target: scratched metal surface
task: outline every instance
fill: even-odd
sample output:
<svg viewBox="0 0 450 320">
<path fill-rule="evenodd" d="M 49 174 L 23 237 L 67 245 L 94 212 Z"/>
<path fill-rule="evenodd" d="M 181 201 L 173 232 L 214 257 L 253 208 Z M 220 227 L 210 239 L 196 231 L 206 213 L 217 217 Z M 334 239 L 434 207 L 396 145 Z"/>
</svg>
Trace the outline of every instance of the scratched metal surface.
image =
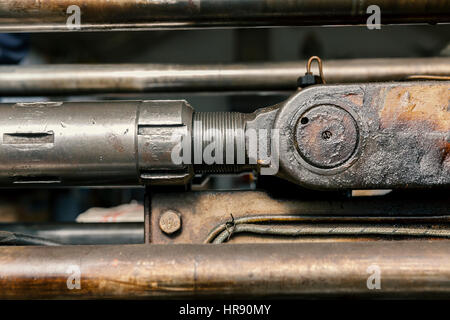
<svg viewBox="0 0 450 320">
<path fill-rule="evenodd" d="M 284 0 L 245 0 L 241 1 L 223 0 L 151 0 L 126 1 L 118 0 L 104 1 L 92 0 L 45 0 L 37 2 L 33 0 L 1 0 L 0 5 L 0 32 L 11 32 L 67 31 L 66 21 L 68 17 L 67 8 L 72 5 L 77 5 L 82 11 L 81 30 L 93 31 L 182 28 L 194 28 L 262 26 L 272 26 L 338 24 L 364 24 L 368 16 L 365 10 L 373 3 L 369 1 L 343 0 L 329 0 L 325 1 L 305 0 L 290 1 Z M 381 3 L 383 14 L 383 23 L 430 23 L 449 22 L 450 3 L 445 0 L 434 1 L 422 0 L 413 2 L 406 0 L 386 0 Z"/>
<path fill-rule="evenodd" d="M 244 297 L 293 296 L 347 296 L 396 298 L 401 297 L 450 297 L 450 241 L 383 241 L 377 242 L 278 244 L 202 245 L 142 245 L 96 246 L 32 247 L 0 247 L 0 297 L 4 299 L 31 298 L 81 298 L 85 299 L 104 298 L 219 297 L 223 296 Z M 368 267 L 376 262 L 382 272 L 382 290 L 367 290 Z M 80 278 L 80 289 L 69 290 L 68 283 L 77 273 Z"/>
<path fill-rule="evenodd" d="M 295 95 L 286 102 L 277 116 L 274 128 L 280 129 L 280 175 L 304 186 L 316 189 L 365 188 L 386 188 L 447 187 L 450 183 L 450 83 L 446 81 L 409 82 L 370 84 L 359 84 L 344 86 L 331 85 L 310 87 Z M 308 123 L 303 124 L 308 111 L 321 106 L 335 106 L 347 112 L 356 124 L 358 132 L 356 144 L 353 135 L 345 134 L 353 124 L 349 127 L 344 123 L 331 126 L 329 124 L 343 119 L 342 115 L 337 114 L 331 109 L 318 115 Z M 332 148 L 337 159 L 349 143 L 354 146 L 354 152 L 344 163 L 331 168 L 324 168 L 310 161 L 311 157 L 320 157 L 313 160 L 327 162 L 329 154 L 321 152 L 321 148 Z M 306 155 L 299 150 L 298 141 L 299 131 L 305 130 L 318 120 L 321 124 L 308 131 L 308 137 L 300 136 L 315 145 L 316 151 Z M 320 138 L 321 130 L 329 130 L 335 133 L 329 140 Z"/>
</svg>

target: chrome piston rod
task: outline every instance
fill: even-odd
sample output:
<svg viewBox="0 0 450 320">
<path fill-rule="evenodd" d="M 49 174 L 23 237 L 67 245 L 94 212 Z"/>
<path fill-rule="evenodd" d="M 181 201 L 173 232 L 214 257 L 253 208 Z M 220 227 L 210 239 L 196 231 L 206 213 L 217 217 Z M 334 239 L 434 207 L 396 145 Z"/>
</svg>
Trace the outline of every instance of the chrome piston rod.
<svg viewBox="0 0 450 320">
<path fill-rule="evenodd" d="M 166 65 L 162 64 L 64 65 L 10 66 L 0 66 L 0 94 L 6 96 L 82 94 L 87 93 L 124 93 L 147 92 L 191 92 L 232 91 L 259 91 L 296 90 L 298 78 L 306 73 L 306 62 L 302 62 L 207 65 Z M 412 75 L 445 76 L 450 74 L 450 58 L 441 57 L 439 58 L 408 58 L 329 60 L 324 61 L 323 70 L 327 83 L 341 83 L 387 81 L 398 81 Z M 315 75 L 319 72 L 315 63 L 312 70 Z"/>
</svg>

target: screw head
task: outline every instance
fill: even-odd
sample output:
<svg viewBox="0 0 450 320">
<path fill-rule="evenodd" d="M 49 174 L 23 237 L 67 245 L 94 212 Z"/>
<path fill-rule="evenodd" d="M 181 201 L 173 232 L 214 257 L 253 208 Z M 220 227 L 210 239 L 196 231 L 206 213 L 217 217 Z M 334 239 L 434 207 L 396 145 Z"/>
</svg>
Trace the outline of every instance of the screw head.
<svg viewBox="0 0 450 320">
<path fill-rule="evenodd" d="M 181 227 L 181 215 L 177 212 L 173 210 L 166 210 L 161 214 L 159 222 L 160 229 L 165 233 L 168 234 L 172 234 L 178 231 Z"/>
<path fill-rule="evenodd" d="M 331 105 L 319 105 L 308 110 L 301 115 L 296 125 L 295 138 L 297 149 L 304 160 L 313 166 L 325 169 L 330 169 L 341 165 L 351 158 L 357 147 L 359 136 L 357 123 L 351 114 L 345 110 L 337 106 Z"/>
</svg>

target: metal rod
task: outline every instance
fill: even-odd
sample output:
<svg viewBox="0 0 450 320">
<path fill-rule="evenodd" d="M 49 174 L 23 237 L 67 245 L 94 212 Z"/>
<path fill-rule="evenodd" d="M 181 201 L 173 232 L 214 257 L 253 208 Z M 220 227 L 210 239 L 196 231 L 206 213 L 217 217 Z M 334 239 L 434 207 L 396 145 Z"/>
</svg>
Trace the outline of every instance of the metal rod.
<svg viewBox="0 0 450 320">
<path fill-rule="evenodd" d="M 252 64 L 202 65 L 127 64 L 83 65 L 48 65 L 26 66 L 0 66 L 0 94 L 4 96 L 85 94 L 86 93 L 125 93 L 148 92 L 193 92 L 234 91 L 243 90 L 250 91 L 295 90 L 297 86 L 297 79 L 306 73 L 306 61 L 295 62 Z M 440 58 L 412 58 L 332 60 L 324 61 L 323 72 L 327 83 L 344 83 L 400 80 L 412 75 L 446 76 L 450 74 L 450 57 Z M 312 71 L 317 74 L 317 66 L 313 65 Z"/>
<path fill-rule="evenodd" d="M 320 295 L 331 296 L 337 295 L 379 297 L 428 297 L 433 296 L 450 297 L 450 240 L 436 241 L 385 241 L 287 244 L 157 245 L 87 246 L 39 247 L 0 247 L 0 298 L 116 298 L 137 297 L 154 298 L 159 297 L 234 296 L 257 297 L 277 295 L 306 296 Z M 379 289 L 375 289 L 371 280 L 375 271 L 380 275 Z M 68 285 L 76 276 L 79 280 L 80 290 Z"/>
<path fill-rule="evenodd" d="M 272 1 L 266 0 L 175 0 L 171 1 L 149 0 L 112 0 L 108 1 L 88 0 L 42 0 L 38 2 L 31 0 L 22 0 L 16 1 L 0 0 L 0 32 L 44 32 L 77 30 L 73 23 L 67 24 L 67 19 L 75 13 L 73 6 L 81 8 L 80 30 L 91 31 L 127 30 L 152 29 L 234 27 L 279 26 L 316 25 L 344 25 L 365 24 L 372 11 L 366 12 L 369 6 L 375 4 L 381 6 L 382 24 L 413 23 L 436 23 L 449 22 L 450 3 L 445 0 L 417 0 L 413 2 L 406 0 L 360 1 L 348 0 L 299 0 L 295 1 L 283 0 Z"/>
<path fill-rule="evenodd" d="M 83 185 L 90 186 L 135 186 L 163 181 L 172 184 L 176 183 L 181 184 L 188 182 L 193 173 L 183 165 L 177 165 L 172 161 L 171 152 L 176 144 L 176 140 L 171 139 L 174 134 L 191 136 L 190 129 L 192 122 L 192 108 L 184 101 L 98 101 L 94 102 L 65 103 L 51 102 L 0 104 L 0 138 L 0 186 L 26 187 L 37 186 L 54 187 Z"/>
<path fill-rule="evenodd" d="M 70 181 L 82 180 L 98 185 L 105 183 L 113 185 L 120 180 L 126 185 L 138 185 L 136 146 L 136 120 L 140 102 L 127 101 L 114 103 L 100 103 L 108 111 L 92 108 L 94 104 L 63 104 L 59 103 L 5 104 L 0 104 L 0 113 L 6 112 L 8 114 L 1 126 L 4 130 L 0 134 L 3 138 L 0 148 L 0 181 L 11 179 L 10 183 L 20 186 L 38 185 L 57 186 Z M 26 163 L 33 163 L 37 166 L 30 172 Z M 14 169 L 10 166 L 14 162 Z"/>
<path fill-rule="evenodd" d="M 139 244 L 143 243 L 143 239 L 144 227 L 143 223 L 0 223 L 0 231 L 5 231 L 23 234 L 50 240 L 63 244 L 83 245 L 125 244 Z"/>
</svg>

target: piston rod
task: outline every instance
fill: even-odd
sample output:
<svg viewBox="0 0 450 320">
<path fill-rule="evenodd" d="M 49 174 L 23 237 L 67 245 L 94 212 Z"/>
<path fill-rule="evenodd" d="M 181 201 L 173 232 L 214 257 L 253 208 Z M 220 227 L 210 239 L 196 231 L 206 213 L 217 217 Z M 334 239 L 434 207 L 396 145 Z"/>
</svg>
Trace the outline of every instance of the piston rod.
<svg viewBox="0 0 450 320">
<path fill-rule="evenodd" d="M 356 294 L 367 297 L 450 297 L 450 240 L 436 241 L 387 241 L 281 244 L 173 245 L 71 246 L 49 247 L 0 247 L 0 298 L 18 299 L 31 298 L 124 298 L 132 296 L 146 298 L 171 297 L 220 297 L 227 296 L 258 297 L 278 295 L 293 296 L 350 296 Z M 368 279 L 375 269 L 381 273 L 381 290 L 372 290 Z M 79 290 L 70 290 L 68 286 L 69 268 L 79 276 Z"/>
<path fill-rule="evenodd" d="M 20 66 L 0 66 L 0 94 L 4 96 L 54 95 L 98 93 L 175 92 L 250 91 L 271 91 L 284 90 L 291 91 L 297 89 L 297 79 L 306 73 L 306 62 L 248 64 L 206 65 L 125 64 L 105 65 L 52 65 Z M 323 61 L 323 70 L 327 83 L 339 83 L 389 81 L 401 80 L 411 75 L 450 76 L 450 58 L 442 57 L 440 58 L 409 58 L 330 60 Z M 312 70 L 316 75 L 317 69 Z M 313 68 L 318 68 L 314 63 Z"/>
<path fill-rule="evenodd" d="M 238 27 L 310 25 L 340 25 L 365 24 L 372 11 L 367 12 L 370 5 L 382 7 L 382 24 L 413 23 L 434 23 L 450 22 L 450 3 L 445 0 L 418 0 L 413 2 L 406 0 L 361 1 L 347 0 L 327 0 L 323 1 L 307 0 L 290 1 L 286 0 L 269 1 L 265 0 L 246 0 L 242 1 L 226 0 L 176 0 L 172 1 L 146 0 L 113 0 L 109 1 L 87 0 L 45 0 L 37 2 L 33 0 L 22 0 L 18 1 L 0 0 L 0 32 L 43 32 L 81 30 L 94 31 L 185 28 Z M 77 10 L 79 15 L 79 24 L 76 18 Z"/>
</svg>

